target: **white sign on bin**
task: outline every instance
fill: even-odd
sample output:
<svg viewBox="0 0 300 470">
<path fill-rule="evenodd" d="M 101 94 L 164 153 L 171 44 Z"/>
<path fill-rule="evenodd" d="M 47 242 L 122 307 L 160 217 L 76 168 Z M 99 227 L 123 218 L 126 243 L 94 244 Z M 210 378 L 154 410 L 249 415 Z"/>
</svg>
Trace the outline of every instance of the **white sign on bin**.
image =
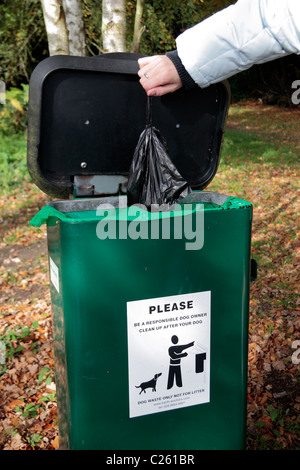
<svg viewBox="0 0 300 470">
<path fill-rule="evenodd" d="M 129 386 L 129 400 L 130 418 L 196 405 L 208 403 L 210 399 L 210 349 L 211 291 L 193 293 L 128 302 L 127 307 Z"/>
</svg>

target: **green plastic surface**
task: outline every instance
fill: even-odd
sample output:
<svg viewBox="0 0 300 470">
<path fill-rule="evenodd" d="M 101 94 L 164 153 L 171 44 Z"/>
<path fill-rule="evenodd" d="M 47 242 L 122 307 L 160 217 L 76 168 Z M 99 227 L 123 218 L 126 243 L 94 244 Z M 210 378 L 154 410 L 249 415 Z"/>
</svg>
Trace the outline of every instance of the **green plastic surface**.
<svg viewBox="0 0 300 470">
<path fill-rule="evenodd" d="M 249 300 L 249 273 L 252 209 L 251 203 L 230 197 L 223 206 L 204 205 L 204 246 L 198 250 L 186 250 L 185 239 L 110 239 L 100 240 L 96 234 L 98 219 L 94 213 L 62 213 L 47 205 L 37 214 L 31 223 L 37 225 L 47 222 L 49 256 L 57 269 L 56 277 L 50 272 L 53 311 L 54 345 L 60 437 L 60 448 L 78 449 L 151 450 L 243 449 L 245 444 L 247 381 L 248 306 Z M 200 292 L 211 291 L 211 333 L 210 402 L 129 419 L 128 355 L 126 302 Z M 164 213 L 163 218 L 173 217 L 172 213 Z M 121 210 L 112 217 L 120 218 Z M 150 222 L 145 214 L 145 225 Z"/>
</svg>

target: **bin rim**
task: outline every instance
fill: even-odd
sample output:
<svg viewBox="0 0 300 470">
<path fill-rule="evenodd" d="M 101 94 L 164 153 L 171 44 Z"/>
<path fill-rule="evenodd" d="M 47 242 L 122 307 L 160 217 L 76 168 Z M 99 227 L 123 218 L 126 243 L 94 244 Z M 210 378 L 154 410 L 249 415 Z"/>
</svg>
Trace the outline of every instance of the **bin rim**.
<svg viewBox="0 0 300 470">
<path fill-rule="evenodd" d="M 85 203 L 85 210 L 67 210 L 68 201 L 55 201 L 47 203 L 31 220 L 29 225 L 39 227 L 46 223 L 51 225 L 57 221 L 69 224 L 76 224 L 93 222 L 97 222 L 104 217 L 108 220 L 121 221 L 131 221 L 136 220 L 138 212 L 139 216 L 139 221 L 143 221 L 147 222 L 167 218 L 173 218 L 185 216 L 201 211 L 219 211 L 252 208 L 252 204 L 249 202 L 234 196 L 229 196 L 221 195 L 225 197 L 220 205 L 206 201 L 198 201 L 187 198 L 165 210 L 157 210 L 151 211 L 147 210 L 145 206 L 139 205 L 127 206 L 126 202 L 127 198 L 126 196 L 106 198 L 95 198 L 80 200 L 73 200 L 78 206 Z M 124 200 L 120 208 L 113 204 L 113 199 Z M 86 206 L 90 202 L 92 205 L 92 209 L 87 211 Z M 55 206 L 60 207 L 59 211 Z"/>
</svg>

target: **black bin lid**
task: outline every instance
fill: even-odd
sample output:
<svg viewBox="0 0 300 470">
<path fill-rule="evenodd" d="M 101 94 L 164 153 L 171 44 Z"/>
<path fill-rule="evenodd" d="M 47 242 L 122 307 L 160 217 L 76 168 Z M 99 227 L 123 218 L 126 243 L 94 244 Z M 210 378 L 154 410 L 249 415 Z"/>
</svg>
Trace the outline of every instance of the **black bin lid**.
<svg viewBox="0 0 300 470">
<path fill-rule="evenodd" d="M 36 185 L 47 194 L 56 198 L 68 198 L 73 192 L 73 181 L 75 176 L 94 175 L 128 175 L 131 162 L 139 137 L 146 125 L 146 94 L 139 83 L 137 59 L 142 56 L 129 53 L 115 53 L 92 57 L 53 56 L 44 60 L 35 68 L 30 79 L 29 95 L 27 163 L 29 172 Z M 153 109 L 153 125 L 157 127 L 167 142 L 170 156 L 181 174 L 189 183 L 193 189 L 203 189 L 209 184 L 217 170 L 223 133 L 230 97 L 228 82 L 222 82 L 204 89 L 196 87 L 189 91 L 179 90 L 174 93 L 152 99 Z"/>
</svg>

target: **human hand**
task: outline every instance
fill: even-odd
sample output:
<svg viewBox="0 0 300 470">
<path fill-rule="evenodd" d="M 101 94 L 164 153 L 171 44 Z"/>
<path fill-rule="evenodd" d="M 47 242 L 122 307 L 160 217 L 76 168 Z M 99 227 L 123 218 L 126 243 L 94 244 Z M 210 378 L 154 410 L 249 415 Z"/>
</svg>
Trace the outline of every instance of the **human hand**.
<svg viewBox="0 0 300 470">
<path fill-rule="evenodd" d="M 147 93 L 148 96 L 161 96 L 175 91 L 182 87 L 182 82 L 172 61 L 166 55 L 159 55 L 157 56 L 145 57 L 138 60 L 138 62 L 140 69 L 138 73 L 141 84 Z"/>
</svg>

